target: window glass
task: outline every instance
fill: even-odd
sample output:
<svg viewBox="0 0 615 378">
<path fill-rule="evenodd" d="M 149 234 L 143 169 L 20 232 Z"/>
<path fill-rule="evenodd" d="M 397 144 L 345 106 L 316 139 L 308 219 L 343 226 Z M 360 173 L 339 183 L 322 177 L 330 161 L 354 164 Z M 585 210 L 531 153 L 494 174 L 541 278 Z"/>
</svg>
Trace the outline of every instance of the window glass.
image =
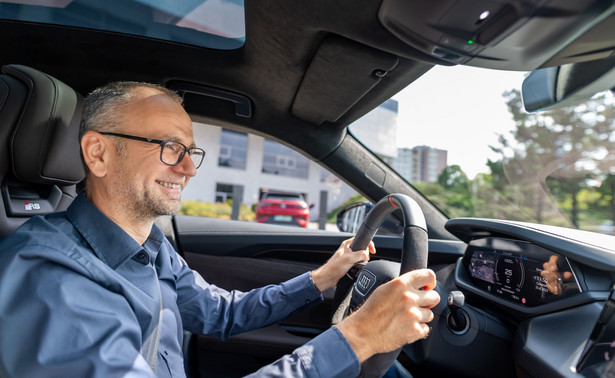
<svg viewBox="0 0 615 378">
<path fill-rule="evenodd" d="M 395 143 L 397 139 L 397 129 L 398 101 L 393 99 L 389 99 L 375 109 L 365 115 L 351 125 L 350 129 L 353 135 L 365 144 L 377 155 L 385 162 L 390 163 L 397 155 L 397 148 Z"/>
<path fill-rule="evenodd" d="M 222 130 L 220 141 L 219 151 L 218 165 L 222 167 L 226 167 L 245 170 L 246 166 L 248 143 L 248 138 L 247 134 L 228 130 Z"/>
<path fill-rule="evenodd" d="M 307 179 L 308 175 L 309 163 L 307 158 L 295 151 L 279 143 L 266 139 L 264 142 L 262 172 L 269 174 L 286 176 Z"/>
<path fill-rule="evenodd" d="M 342 181 L 315 162 L 288 147 L 256 135 L 236 132 L 210 125 L 194 123 L 195 144 L 207 151 L 205 159 L 196 176 L 192 178 L 182 193 L 182 214 L 232 219 L 232 206 L 234 194 L 239 194 L 241 206 L 237 219 L 247 221 L 272 223 L 297 227 L 304 227 L 303 219 L 305 219 L 305 227 L 337 231 L 336 216 L 339 209 L 352 202 L 362 201 L 362 197 Z M 262 198 L 267 198 L 276 203 L 263 210 L 258 208 Z M 277 173 L 270 172 L 277 168 Z M 240 173 L 236 168 L 241 167 Z"/>
<path fill-rule="evenodd" d="M 349 127 L 350 132 L 365 145 L 386 162 L 449 217 L 475 217 L 503 219 L 570 227 L 615 235 L 615 124 L 615 96 L 610 92 L 601 93 L 577 104 L 544 112 L 528 113 L 524 110 L 520 89 L 526 73 L 478 69 L 471 67 L 444 67 L 436 66 L 394 97 L 397 107 L 382 105 Z"/>
</svg>

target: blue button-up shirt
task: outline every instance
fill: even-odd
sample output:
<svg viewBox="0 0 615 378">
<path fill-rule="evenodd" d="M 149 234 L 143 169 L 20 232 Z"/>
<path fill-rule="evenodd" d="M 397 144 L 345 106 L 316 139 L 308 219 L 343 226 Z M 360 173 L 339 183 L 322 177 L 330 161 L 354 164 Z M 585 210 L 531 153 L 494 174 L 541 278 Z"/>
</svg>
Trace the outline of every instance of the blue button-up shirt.
<svg viewBox="0 0 615 378">
<path fill-rule="evenodd" d="M 29 377 L 56 376 L 110 377 L 123 376 L 185 376 L 181 349 L 183 330 L 225 338 L 231 335 L 272 324 L 304 308 L 307 303 L 322 300 L 307 273 L 278 285 L 271 285 L 245 293 L 225 290 L 209 284 L 197 273 L 191 270 L 174 250 L 161 231 L 155 225 L 144 245 L 140 245 L 81 194 L 66 211 L 32 219 L 0 243 L 0 376 Z M 359 371 L 358 361 L 347 340 L 333 327 L 290 354 L 256 372 L 255 376 L 306 376 L 312 377 L 356 376 Z"/>
</svg>

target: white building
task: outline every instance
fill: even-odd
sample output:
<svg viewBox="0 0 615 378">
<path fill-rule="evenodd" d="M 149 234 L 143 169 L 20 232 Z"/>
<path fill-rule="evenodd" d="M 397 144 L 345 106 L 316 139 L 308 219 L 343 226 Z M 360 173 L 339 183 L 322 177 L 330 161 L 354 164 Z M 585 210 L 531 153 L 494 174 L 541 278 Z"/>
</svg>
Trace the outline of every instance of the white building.
<svg viewBox="0 0 615 378">
<path fill-rule="evenodd" d="M 378 107 L 349 126 L 350 131 L 354 136 L 368 147 L 372 151 L 381 157 L 385 162 L 390 163 L 397 155 L 396 140 L 398 105 L 397 100 L 389 99 Z"/>
<path fill-rule="evenodd" d="M 438 177 L 447 165 L 447 151 L 433 148 L 426 146 L 417 146 L 412 148 L 399 148 L 396 158 L 392 162 L 392 167 L 403 177 L 410 182 L 424 182 L 429 183 L 436 182 Z"/>
<path fill-rule="evenodd" d="M 309 204 L 315 205 L 311 211 L 312 221 L 318 218 L 321 190 L 328 193 L 327 212 L 345 202 L 355 192 L 319 165 L 296 152 L 280 144 L 258 136 L 226 130 L 220 127 L 194 123 L 195 144 L 206 150 L 205 160 L 199 171 L 184 190 L 182 196 L 182 200 L 199 200 L 205 202 L 220 202 L 232 197 L 233 187 L 240 186 L 243 193 L 242 203 L 249 206 L 257 203 L 263 190 L 275 190 L 302 193 Z"/>
<path fill-rule="evenodd" d="M 259 136 L 226 130 L 221 127 L 195 123 L 194 128 L 195 144 L 206 151 L 205 161 L 199 170 L 199 174 L 193 178 L 182 194 L 182 200 L 199 200 L 205 202 L 220 202 L 232 197 L 233 188 L 239 187 L 242 193 L 242 203 L 249 206 L 258 202 L 262 191 L 272 190 L 302 193 L 309 204 L 314 204 L 311 213 L 311 221 L 318 219 L 319 215 L 321 191 L 327 192 L 327 213 L 346 202 L 356 192 L 321 166 L 286 146 Z M 394 141 L 396 129 L 397 101 L 389 100 L 384 104 L 357 121 L 352 126 L 353 134 L 362 133 L 361 140 L 377 141 L 371 148 L 381 156 L 392 158 L 396 152 Z"/>
</svg>

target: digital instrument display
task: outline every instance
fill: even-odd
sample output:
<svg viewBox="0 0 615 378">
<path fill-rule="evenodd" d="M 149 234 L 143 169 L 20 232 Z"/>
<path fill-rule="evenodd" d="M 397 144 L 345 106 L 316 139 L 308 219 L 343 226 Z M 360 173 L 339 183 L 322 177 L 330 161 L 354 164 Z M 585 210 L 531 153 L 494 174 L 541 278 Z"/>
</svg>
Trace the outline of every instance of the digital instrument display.
<svg viewBox="0 0 615 378">
<path fill-rule="evenodd" d="M 481 288 L 499 296 L 529 307 L 537 306 L 551 301 L 555 299 L 580 292 L 578 282 L 568 261 L 565 257 L 541 247 L 528 242 L 497 238 L 484 238 L 472 240 L 469 245 L 464 261 L 466 267 L 474 283 Z"/>
</svg>

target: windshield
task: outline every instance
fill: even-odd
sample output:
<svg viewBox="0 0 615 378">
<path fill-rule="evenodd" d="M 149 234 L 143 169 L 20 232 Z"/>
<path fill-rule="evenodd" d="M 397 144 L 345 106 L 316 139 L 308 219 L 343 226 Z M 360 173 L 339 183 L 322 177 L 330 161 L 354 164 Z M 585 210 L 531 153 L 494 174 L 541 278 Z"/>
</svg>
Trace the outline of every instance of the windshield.
<svg viewBox="0 0 615 378">
<path fill-rule="evenodd" d="M 615 167 L 613 154 L 615 142 L 615 100 L 611 92 L 599 94 L 584 103 L 554 111 L 531 114 L 524 112 L 519 90 L 526 73 L 488 70 L 469 67 L 435 67 L 392 99 L 396 102 L 394 136 L 386 143 L 395 150 L 384 153 L 377 140 L 369 137 L 361 120 L 350 126 L 352 134 L 376 153 L 449 217 L 479 217 L 514 220 L 580 228 L 612 234 L 615 217 Z"/>
</svg>

